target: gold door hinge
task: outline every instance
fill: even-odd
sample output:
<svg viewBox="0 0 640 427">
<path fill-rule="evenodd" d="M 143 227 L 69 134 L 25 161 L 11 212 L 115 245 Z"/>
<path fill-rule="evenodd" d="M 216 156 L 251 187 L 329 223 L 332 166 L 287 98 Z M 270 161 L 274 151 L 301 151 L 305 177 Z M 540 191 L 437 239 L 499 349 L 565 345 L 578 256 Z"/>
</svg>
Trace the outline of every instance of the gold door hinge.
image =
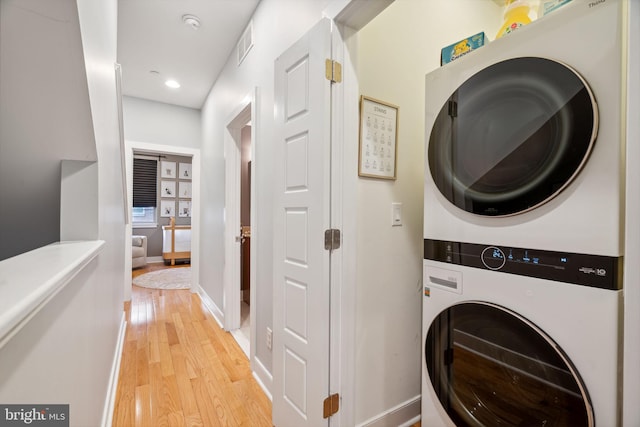
<svg viewBox="0 0 640 427">
<path fill-rule="evenodd" d="M 340 394 L 336 393 L 331 395 L 324 400 L 323 418 L 328 418 L 337 413 L 339 409 L 339 395 Z"/>
<path fill-rule="evenodd" d="M 326 59 L 325 64 L 325 73 L 327 80 L 333 83 L 340 83 L 342 80 L 342 67 L 340 63 L 336 61 L 330 59 Z"/>
</svg>

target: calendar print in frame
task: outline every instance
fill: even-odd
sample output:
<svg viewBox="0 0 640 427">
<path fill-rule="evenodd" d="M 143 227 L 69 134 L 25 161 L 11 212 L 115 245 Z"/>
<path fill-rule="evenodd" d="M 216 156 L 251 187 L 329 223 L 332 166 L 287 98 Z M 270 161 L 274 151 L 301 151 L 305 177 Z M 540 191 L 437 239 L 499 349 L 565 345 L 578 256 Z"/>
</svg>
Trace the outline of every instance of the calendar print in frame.
<svg viewBox="0 0 640 427">
<path fill-rule="evenodd" d="M 396 180 L 397 149 L 398 119 L 399 107 L 394 105 L 362 95 L 360 102 L 360 127 L 359 150 L 359 165 L 358 170 L 359 176 L 392 180 Z"/>
</svg>

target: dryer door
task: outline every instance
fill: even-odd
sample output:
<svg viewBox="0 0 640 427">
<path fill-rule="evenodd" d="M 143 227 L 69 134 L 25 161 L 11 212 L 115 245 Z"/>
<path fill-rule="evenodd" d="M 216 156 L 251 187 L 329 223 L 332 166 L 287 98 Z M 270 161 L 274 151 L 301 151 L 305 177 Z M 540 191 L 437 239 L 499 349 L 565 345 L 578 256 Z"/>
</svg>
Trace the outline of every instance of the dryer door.
<svg viewBox="0 0 640 427">
<path fill-rule="evenodd" d="M 512 215 L 532 209 L 551 199 L 566 187 L 580 171 L 590 153 L 597 134 L 598 122 L 597 107 L 591 91 L 581 76 L 567 66 L 551 60 L 534 57 L 525 57 L 503 61 L 486 68 L 472 76 L 457 89 L 442 107 L 434 123 L 429 137 L 428 160 L 431 175 L 437 188 L 451 203 L 471 213 L 488 216 L 501 216 Z"/>
<path fill-rule="evenodd" d="M 533 324 L 515 313 L 493 304 L 481 302 L 465 302 L 448 308 L 437 317 L 429 328 L 425 345 L 426 364 L 430 380 L 439 399 L 452 421 L 459 427 L 534 426 L 568 426 L 577 427 L 594 425 L 594 416 L 587 390 L 569 359 L 552 339 Z"/>
</svg>

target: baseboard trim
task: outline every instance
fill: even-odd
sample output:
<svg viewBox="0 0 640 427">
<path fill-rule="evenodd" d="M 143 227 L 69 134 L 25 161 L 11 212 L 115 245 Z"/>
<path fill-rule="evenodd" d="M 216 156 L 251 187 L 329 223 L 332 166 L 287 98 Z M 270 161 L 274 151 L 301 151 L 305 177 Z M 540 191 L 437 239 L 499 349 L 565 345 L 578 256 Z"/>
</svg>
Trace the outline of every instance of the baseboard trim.
<svg viewBox="0 0 640 427">
<path fill-rule="evenodd" d="M 272 403 L 273 400 L 272 395 L 270 389 L 273 382 L 273 376 L 266 368 L 263 364 L 258 357 L 254 357 L 252 364 L 253 369 L 252 374 L 254 378 L 262 389 L 265 394 Z"/>
<path fill-rule="evenodd" d="M 119 374 L 122 357 L 123 349 L 126 333 L 126 328 L 127 324 L 126 319 L 126 315 L 123 311 L 120 326 L 110 377 L 103 413 L 101 425 L 103 427 L 111 427 L 113 419 Z"/>
<path fill-rule="evenodd" d="M 410 427 L 417 423 L 421 421 L 421 415 L 417 415 L 412 419 L 399 426 L 400 427 Z"/>
<path fill-rule="evenodd" d="M 195 285 L 197 292 L 205 306 L 212 315 L 222 330 L 224 327 L 224 314 L 201 286 L 199 285 Z"/>
<path fill-rule="evenodd" d="M 241 329 L 237 329 L 235 330 L 229 331 L 234 338 L 236 342 L 242 350 L 249 361 L 251 356 L 250 353 L 250 345 L 249 341 L 245 335 L 239 330 Z"/>
<path fill-rule="evenodd" d="M 381 427 L 393 425 L 403 427 L 407 427 L 419 421 L 420 421 L 421 405 L 421 396 L 419 395 L 387 410 L 382 413 L 371 418 L 357 425 L 356 427 Z"/>
<path fill-rule="evenodd" d="M 164 263 L 164 260 L 162 256 L 156 256 L 152 257 L 147 257 L 147 263 Z"/>
</svg>

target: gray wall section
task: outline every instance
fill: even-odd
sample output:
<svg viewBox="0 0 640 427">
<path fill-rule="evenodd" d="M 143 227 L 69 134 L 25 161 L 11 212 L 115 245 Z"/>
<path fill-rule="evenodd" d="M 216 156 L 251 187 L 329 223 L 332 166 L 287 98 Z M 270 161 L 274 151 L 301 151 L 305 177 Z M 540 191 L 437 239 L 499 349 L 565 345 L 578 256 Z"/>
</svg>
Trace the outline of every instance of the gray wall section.
<svg viewBox="0 0 640 427">
<path fill-rule="evenodd" d="M 161 225 L 156 228 L 133 228 L 132 235 L 138 235 L 147 236 L 147 257 L 153 257 L 162 256 L 162 236 Z"/>
<path fill-rule="evenodd" d="M 97 159 L 78 17 L 75 2 L 44 2 L 36 0 L 3 0 L 0 4 L 0 120 L 0 244 L 0 260 L 11 257 L 59 240 L 60 234 L 60 199 L 61 159 L 93 161 Z"/>
<path fill-rule="evenodd" d="M 147 256 L 151 257 L 162 256 L 163 239 L 162 234 L 162 226 L 170 224 L 170 218 L 165 217 L 161 217 L 159 211 L 161 200 L 171 200 L 168 198 L 162 198 L 160 192 L 160 181 L 167 180 L 176 182 L 176 192 L 178 189 L 178 182 L 182 180 L 161 178 L 159 170 L 158 175 L 158 197 L 157 201 L 158 211 L 158 228 L 142 228 L 132 227 L 132 235 L 142 235 L 147 236 Z M 166 161 L 176 162 L 176 171 L 179 163 L 187 163 L 191 164 L 193 158 L 189 157 L 172 155 L 159 153 L 160 156 L 165 156 L 160 159 Z M 191 225 L 191 218 L 187 217 L 180 217 L 176 215 L 176 225 Z M 176 202 L 176 213 L 178 208 L 178 200 L 191 200 L 187 199 L 175 198 Z"/>
<path fill-rule="evenodd" d="M 23 253 L 59 240 L 60 210 L 60 167 L 51 162 L 41 161 L 39 166 L 33 168 L 35 176 L 29 178 L 25 177 L 25 173 L 19 169 L 16 163 L 12 164 L 9 159 L 20 159 L 10 150 L 6 150 L 3 146 L 0 150 L 0 191 L 4 195 L 0 204 L 0 261 L 5 259 Z M 6 144 L 3 136 L 2 145 Z M 47 212 L 46 216 L 41 214 Z"/>
</svg>

